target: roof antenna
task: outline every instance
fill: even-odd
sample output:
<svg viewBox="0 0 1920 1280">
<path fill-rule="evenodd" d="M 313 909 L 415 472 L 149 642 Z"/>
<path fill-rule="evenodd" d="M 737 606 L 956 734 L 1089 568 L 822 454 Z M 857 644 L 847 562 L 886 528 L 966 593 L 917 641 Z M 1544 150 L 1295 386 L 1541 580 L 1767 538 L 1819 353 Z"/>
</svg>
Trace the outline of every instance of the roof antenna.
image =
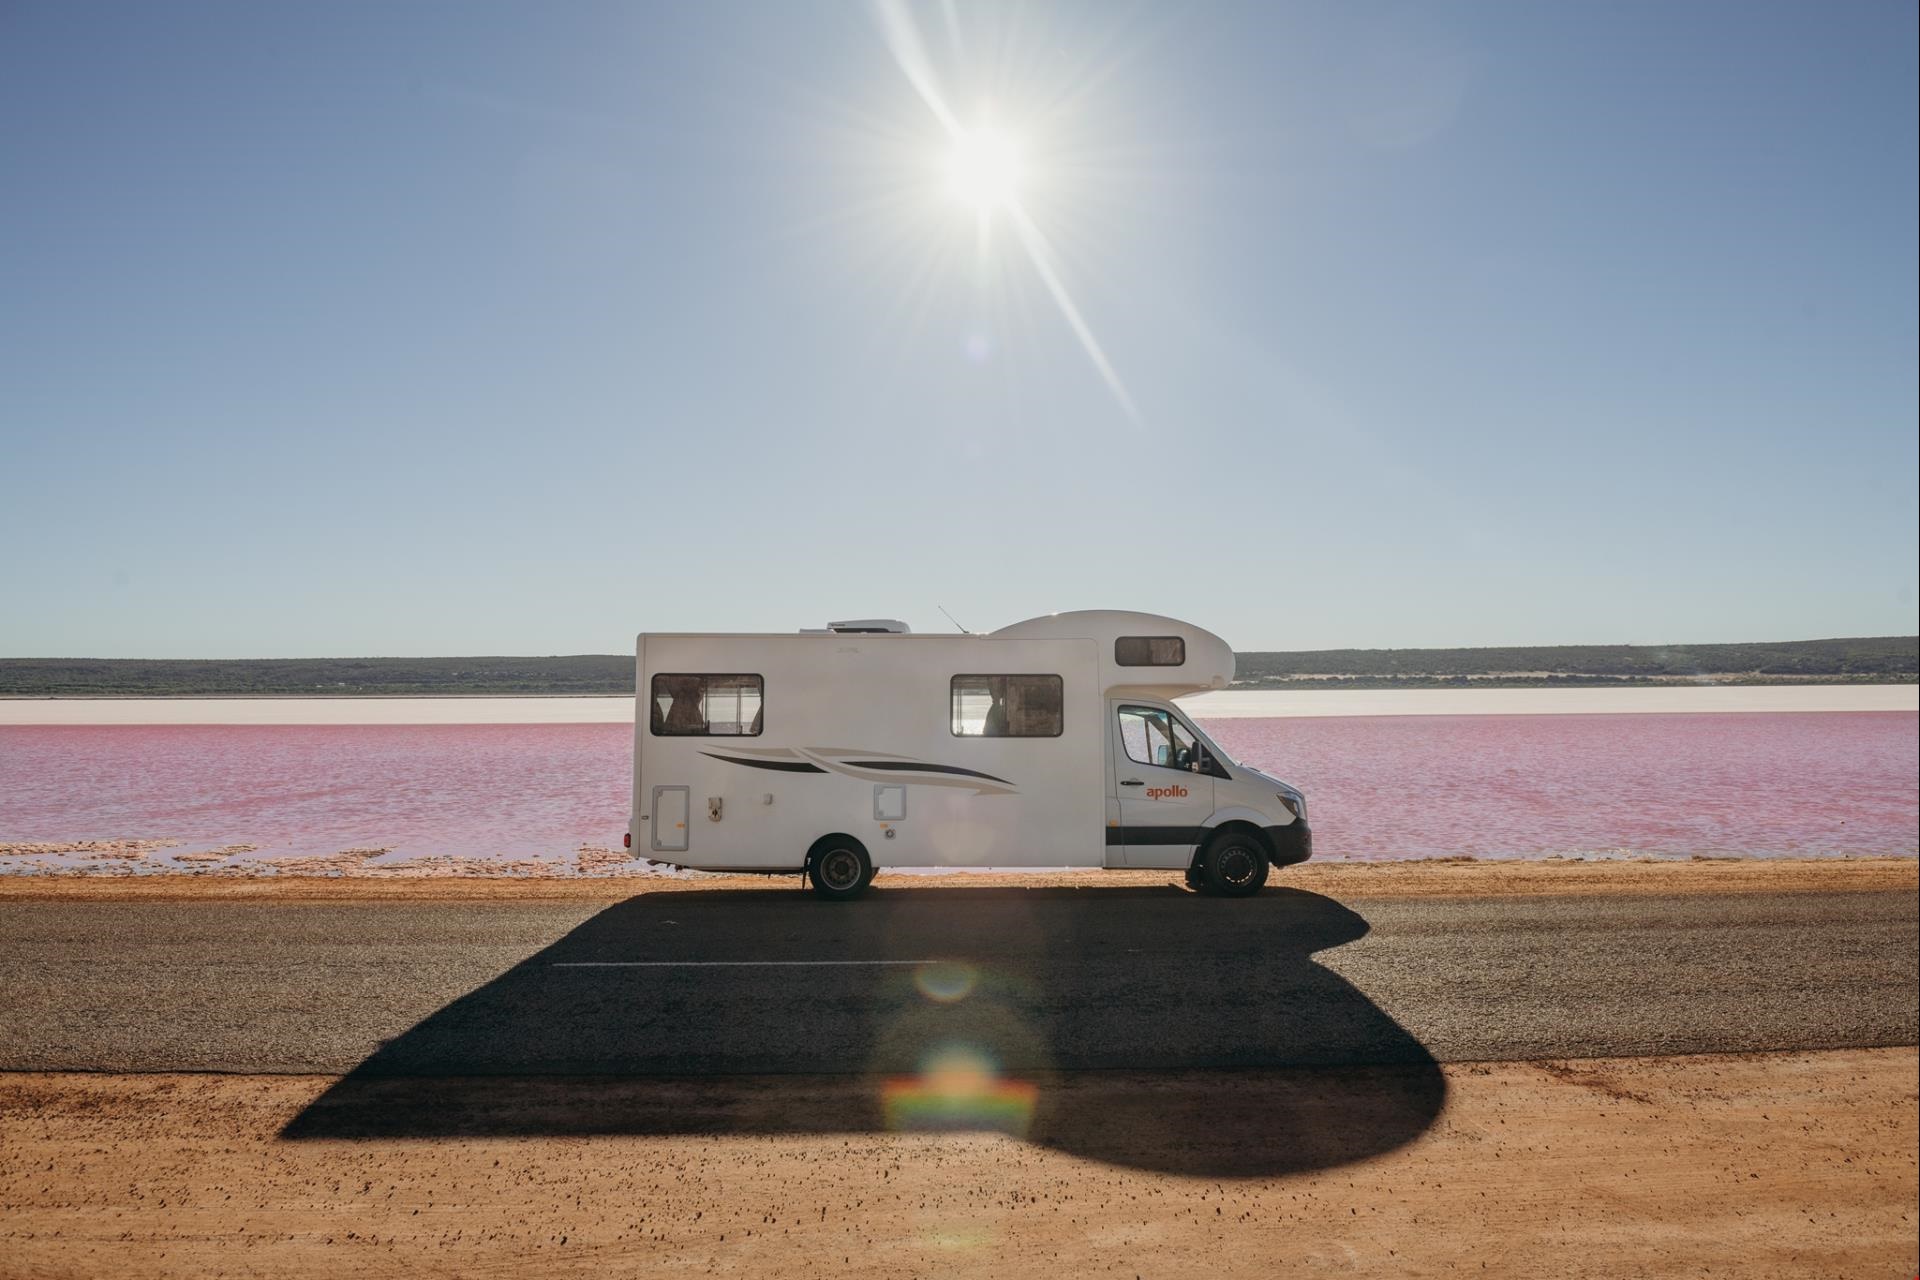
<svg viewBox="0 0 1920 1280">
<path fill-rule="evenodd" d="M 936 608 L 963 634 L 972 634 L 948 611 L 942 606 L 936 604 Z"/>
</svg>

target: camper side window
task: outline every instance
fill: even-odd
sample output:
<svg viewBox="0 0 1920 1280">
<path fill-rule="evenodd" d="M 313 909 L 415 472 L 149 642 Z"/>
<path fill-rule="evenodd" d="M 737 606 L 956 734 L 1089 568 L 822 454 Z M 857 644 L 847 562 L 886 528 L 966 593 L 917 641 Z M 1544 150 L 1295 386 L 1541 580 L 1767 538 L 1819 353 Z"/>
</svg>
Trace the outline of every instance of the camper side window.
<svg viewBox="0 0 1920 1280">
<path fill-rule="evenodd" d="M 763 725 L 763 679 L 758 674 L 655 674 L 651 684 L 650 732 L 656 736 L 759 736 Z"/>
<path fill-rule="evenodd" d="M 1179 666 L 1185 663 L 1185 639 L 1178 636 L 1121 636 L 1115 640 L 1114 659 L 1117 666 Z"/>
<path fill-rule="evenodd" d="M 951 724 L 954 737 L 1059 737 L 1063 732 L 1064 681 L 1060 675 L 957 675 L 951 680 Z"/>
</svg>

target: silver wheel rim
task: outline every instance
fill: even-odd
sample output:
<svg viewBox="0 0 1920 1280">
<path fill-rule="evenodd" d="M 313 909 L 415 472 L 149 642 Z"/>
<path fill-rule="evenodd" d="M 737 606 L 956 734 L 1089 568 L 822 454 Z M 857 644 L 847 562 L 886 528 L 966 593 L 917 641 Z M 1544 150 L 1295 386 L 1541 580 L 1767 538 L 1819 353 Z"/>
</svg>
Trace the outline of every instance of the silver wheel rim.
<svg viewBox="0 0 1920 1280">
<path fill-rule="evenodd" d="M 1237 886 L 1249 883 L 1253 878 L 1256 868 L 1250 852 L 1239 846 L 1223 850 L 1220 861 L 1221 878 L 1228 883 Z"/>
<path fill-rule="evenodd" d="M 859 859 L 848 850 L 836 849 L 826 854 L 821 863 L 821 878 L 831 889 L 840 890 L 850 888 L 858 882 L 860 872 Z"/>
</svg>

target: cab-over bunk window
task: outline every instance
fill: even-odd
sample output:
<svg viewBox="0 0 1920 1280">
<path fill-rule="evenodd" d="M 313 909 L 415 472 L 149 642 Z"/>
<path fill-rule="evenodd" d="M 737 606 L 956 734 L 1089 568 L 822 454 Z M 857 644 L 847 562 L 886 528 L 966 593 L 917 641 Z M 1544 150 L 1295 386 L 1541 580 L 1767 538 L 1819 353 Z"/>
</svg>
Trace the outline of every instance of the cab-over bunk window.
<svg viewBox="0 0 1920 1280">
<path fill-rule="evenodd" d="M 1063 732 L 1064 687 L 1061 675 L 955 675 L 951 682 L 951 733 L 961 737 L 1059 737 Z"/>
<path fill-rule="evenodd" d="M 1121 636 L 1115 640 L 1114 659 L 1117 666 L 1179 666 L 1185 664 L 1185 642 L 1182 636 Z"/>
<path fill-rule="evenodd" d="M 652 678 L 650 730 L 654 736 L 759 736 L 763 726 L 763 680 L 759 674 L 657 674 Z"/>
</svg>

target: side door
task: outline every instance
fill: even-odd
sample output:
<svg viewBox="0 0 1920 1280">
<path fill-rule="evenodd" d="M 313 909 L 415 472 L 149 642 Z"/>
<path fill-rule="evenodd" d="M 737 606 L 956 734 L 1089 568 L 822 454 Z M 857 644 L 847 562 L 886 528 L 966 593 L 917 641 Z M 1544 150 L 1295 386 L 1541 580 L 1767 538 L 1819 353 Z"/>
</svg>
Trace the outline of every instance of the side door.
<svg viewBox="0 0 1920 1280">
<path fill-rule="evenodd" d="M 1109 705 L 1120 835 L 1125 850 L 1124 865 L 1131 868 L 1186 868 L 1215 808 L 1214 777 L 1191 767 L 1201 756 L 1201 749 L 1191 730 L 1168 708 L 1116 700 Z"/>
</svg>

